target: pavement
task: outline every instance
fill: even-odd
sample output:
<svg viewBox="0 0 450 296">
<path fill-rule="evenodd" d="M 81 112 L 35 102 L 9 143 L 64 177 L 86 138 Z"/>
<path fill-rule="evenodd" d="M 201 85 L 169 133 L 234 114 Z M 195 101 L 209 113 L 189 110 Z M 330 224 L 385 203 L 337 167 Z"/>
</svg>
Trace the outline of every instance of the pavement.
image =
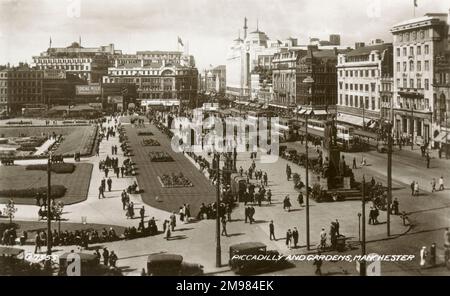
<svg viewBox="0 0 450 296">
<path fill-rule="evenodd" d="M 244 223 L 243 204 L 239 205 L 232 213 L 232 222 L 227 225 L 228 236 L 221 236 L 222 266 L 217 268 L 215 262 L 216 241 L 214 220 L 204 220 L 182 225 L 179 221 L 171 240 L 167 240 L 161 235 L 131 240 L 108 243 L 96 247 L 106 246 L 117 253 L 119 257 L 118 265 L 126 275 L 137 275 L 146 266 L 146 258 L 149 254 L 161 252 L 177 253 L 184 256 L 185 261 L 203 264 L 206 274 L 215 275 L 231 275 L 227 263 L 229 246 L 235 243 L 250 241 L 259 241 L 283 254 L 293 254 L 310 253 L 306 249 L 305 208 L 298 205 L 296 198 L 298 194 L 291 181 L 287 182 L 285 174 L 286 160 L 279 158 L 277 162 L 269 164 L 261 163 L 256 159 L 257 168 L 268 173 L 269 187 L 273 192 L 272 205 L 256 206 L 255 224 Z M 424 186 L 432 176 L 443 174 L 448 188 L 450 178 L 447 160 L 432 160 L 432 168 L 425 171 L 419 155 L 405 151 L 400 152 L 396 151 L 394 157 L 393 183 L 395 188 L 394 195 L 400 202 L 400 210 L 408 211 L 412 227 L 404 227 L 399 216 L 391 216 L 391 238 L 386 236 L 385 212 L 380 212 L 380 225 L 367 225 L 367 250 L 383 254 L 416 254 L 416 260 L 409 263 L 397 263 L 383 265 L 383 273 L 391 275 L 402 274 L 445 274 L 446 269 L 441 267 L 422 269 L 418 268 L 417 257 L 420 246 L 438 242 L 438 253 L 441 260 L 443 250 L 441 245 L 443 229 L 449 225 L 450 209 L 449 190 L 431 194 Z M 78 204 L 66 206 L 63 218 L 71 222 L 81 222 L 83 216 L 91 223 L 125 226 L 137 226 L 138 220 L 126 219 L 120 200 L 120 192 L 130 184 L 136 181 L 136 177 L 117 178 L 113 176 L 113 191 L 104 193 L 107 198 L 98 200 L 98 187 L 104 174 L 98 170 L 98 163 L 110 153 L 112 145 L 118 145 L 118 137 L 113 137 L 100 143 L 100 157 L 81 158 L 81 162 L 93 163 L 94 167 L 87 200 Z M 359 237 L 358 216 L 362 206 L 360 201 L 351 201 L 324 203 L 317 203 L 310 199 L 310 233 L 312 253 L 319 241 L 319 232 L 323 226 L 328 232 L 330 222 L 339 219 L 341 233 L 351 238 L 357 249 L 348 251 L 343 254 L 357 254 L 360 250 L 358 244 Z M 354 171 L 357 179 L 365 175 L 367 180 L 371 176 L 385 184 L 385 155 L 372 151 L 364 154 L 370 165 Z M 323 264 L 324 274 L 333 275 L 356 274 L 354 263 L 336 262 Z M 312 275 L 314 271 L 311 264 L 299 262 L 291 269 L 268 273 L 272 275 Z M 300 235 L 300 248 L 288 249 L 285 244 L 285 234 L 288 228 L 298 227 Z M 16 220 L 37 220 L 37 206 L 17 206 Z M 169 212 L 145 205 L 147 217 L 153 216 L 159 221 L 157 226 L 161 229 L 161 221 L 168 218 Z M 418 180 L 425 190 L 422 195 L 412 198 L 409 191 L 410 179 Z M 248 168 L 251 162 L 248 153 L 238 154 L 237 167 Z M 282 210 L 282 199 L 289 193 L 293 207 L 290 212 Z M 274 221 L 277 241 L 269 240 L 268 223 L 270 219 Z M 293 173 L 297 172 L 305 180 L 305 173 L 302 167 L 290 163 Z M 143 205 L 141 195 L 132 195 L 131 199 L 137 208 Z M 42 163 L 46 160 L 16 161 L 20 166 L 29 163 Z M 358 153 L 344 154 L 349 165 L 353 156 L 362 157 Z M 58 247 L 56 254 L 70 250 L 75 247 Z M 119 150 L 119 162 L 125 157 Z M 24 246 L 27 250 L 32 251 L 32 246 Z"/>
</svg>

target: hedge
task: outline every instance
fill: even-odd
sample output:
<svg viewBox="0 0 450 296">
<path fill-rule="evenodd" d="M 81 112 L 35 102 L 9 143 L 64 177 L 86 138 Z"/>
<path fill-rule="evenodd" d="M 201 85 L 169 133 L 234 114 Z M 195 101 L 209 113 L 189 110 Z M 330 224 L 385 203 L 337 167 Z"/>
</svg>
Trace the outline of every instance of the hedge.
<svg viewBox="0 0 450 296">
<path fill-rule="evenodd" d="M 17 189 L 19 190 L 12 189 L 4 190 L 0 190 L 0 196 L 2 197 L 6 197 L 11 198 L 9 197 L 18 198 L 35 198 L 38 192 L 39 193 L 44 194 L 46 197 L 47 191 L 47 187 L 37 187 L 39 188 Z M 51 188 L 51 197 L 54 198 L 58 198 L 63 197 L 67 190 L 66 186 L 60 185 L 52 185 Z"/>
<path fill-rule="evenodd" d="M 51 171 L 58 174 L 62 174 L 73 173 L 75 169 L 75 165 L 71 163 L 55 163 L 51 165 Z M 33 165 L 28 165 L 24 168 L 27 170 L 41 170 L 46 171 L 47 169 L 47 164 L 31 164 Z"/>
</svg>

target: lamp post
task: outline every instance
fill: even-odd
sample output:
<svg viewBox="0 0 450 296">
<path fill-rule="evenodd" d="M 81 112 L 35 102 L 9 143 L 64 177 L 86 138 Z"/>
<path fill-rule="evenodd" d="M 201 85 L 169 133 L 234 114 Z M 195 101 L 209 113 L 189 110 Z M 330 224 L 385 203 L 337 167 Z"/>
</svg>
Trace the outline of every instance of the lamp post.
<svg viewBox="0 0 450 296">
<path fill-rule="evenodd" d="M 390 234 L 390 216 L 391 212 L 392 190 L 392 132 L 393 122 L 389 122 L 386 126 L 386 130 L 388 139 L 388 144 L 387 175 L 387 184 L 388 188 L 387 193 L 387 235 L 389 238 Z"/>
<path fill-rule="evenodd" d="M 220 232 L 220 217 L 219 213 L 220 205 L 220 154 L 216 152 L 214 155 L 216 160 L 216 267 L 221 267 L 221 251 Z"/>
<path fill-rule="evenodd" d="M 307 250 L 310 250 L 310 233 L 309 200 L 309 167 L 308 144 L 308 119 L 309 115 L 307 110 L 305 113 L 305 129 L 306 139 L 305 143 L 306 157 L 306 170 L 305 174 L 306 182 L 306 244 Z M 303 80 L 303 84 L 304 83 L 308 85 L 308 98 L 310 102 L 312 101 L 313 93 L 313 89 L 314 79 L 310 76 L 309 76 Z"/>
<path fill-rule="evenodd" d="M 414 117 L 413 104 L 411 101 L 411 120 L 410 124 L 411 136 L 411 150 L 413 150 L 414 142 Z"/>
<path fill-rule="evenodd" d="M 361 251 L 361 255 L 365 257 L 366 251 L 366 232 L 365 225 L 366 227 L 365 208 L 365 193 L 366 195 L 365 188 L 365 176 L 363 176 L 362 187 L 362 232 Z M 366 273 L 366 265 L 364 260 L 363 259 L 360 263 L 360 275 L 365 277 Z"/>
<path fill-rule="evenodd" d="M 358 218 L 358 240 L 361 244 L 361 213 L 359 213 L 357 214 Z"/>
</svg>

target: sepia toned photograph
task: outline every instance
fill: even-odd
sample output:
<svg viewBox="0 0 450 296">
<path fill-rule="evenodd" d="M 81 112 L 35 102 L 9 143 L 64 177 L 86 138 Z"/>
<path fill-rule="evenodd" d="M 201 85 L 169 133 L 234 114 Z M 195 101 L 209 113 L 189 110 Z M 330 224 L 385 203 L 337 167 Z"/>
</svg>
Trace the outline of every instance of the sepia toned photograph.
<svg viewBox="0 0 450 296">
<path fill-rule="evenodd" d="M 168 290 L 209 294 L 243 291 L 277 292 L 279 276 L 354 276 L 450 276 L 450 2 L 439 0 L 95 0 L 0 0 L 0 276 L 178 276 Z"/>
</svg>

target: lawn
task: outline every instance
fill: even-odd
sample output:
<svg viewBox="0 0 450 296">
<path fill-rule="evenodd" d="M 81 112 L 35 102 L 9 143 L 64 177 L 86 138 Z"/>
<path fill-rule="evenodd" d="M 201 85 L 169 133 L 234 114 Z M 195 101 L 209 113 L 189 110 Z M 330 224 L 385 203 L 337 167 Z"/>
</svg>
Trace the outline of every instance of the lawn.
<svg viewBox="0 0 450 296">
<path fill-rule="evenodd" d="M 136 164 L 138 171 L 137 179 L 139 186 L 144 192 L 141 194 L 144 202 L 150 206 L 169 211 L 178 211 L 180 206 L 186 203 L 190 204 L 192 213 L 196 214 L 202 203 L 212 203 L 215 199 L 215 189 L 204 175 L 181 153 L 177 153 L 172 150 L 170 140 L 155 127 L 147 123 L 147 130 L 154 133 L 154 139 L 158 141 L 160 146 L 142 146 L 142 137 L 138 136 L 139 129 L 134 128 L 130 125 L 125 126 L 126 133 L 133 151 L 134 155 L 132 159 Z M 159 179 L 165 174 L 173 174 L 177 175 L 181 173 L 192 183 L 192 186 L 186 187 L 173 187 L 171 188 L 163 187 Z M 157 153 L 163 152 L 175 160 L 171 162 L 152 162 L 148 153 Z M 159 201 L 155 200 L 158 195 Z"/>
<path fill-rule="evenodd" d="M 60 199 L 66 204 L 74 204 L 86 200 L 88 192 L 93 165 L 91 164 L 76 164 L 76 167 L 73 173 L 69 174 L 61 174 L 51 173 L 51 185 L 64 185 L 67 189 L 65 195 Z M 0 190 L 17 189 L 23 189 L 41 187 L 47 186 L 47 174 L 45 171 L 35 170 L 26 170 L 26 166 L 0 166 Z M 29 204 L 34 205 L 36 201 L 34 198 L 16 198 L 12 197 L 17 204 Z M 4 203 L 8 200 L 9 196 L 0 197 L 0 203 Z"/>
<path fill-rule="evenodd" d="M 56 154 L 70 155 L 76 152 L 82 152 L 83 155 L 92 154 L 92 148 L 94 144 L 96 136 L 96 126 L 90 125 L 84 125 L 82 126 L 65 126 L 54 127 L 50 126 L 36 127 L 31 126 L 27 127 L 0 127 L 0 138 L 4 137 L 39 136 L 56 134 L 57 135 L 63 135 L 64 140 L 55 151 Z"/>
</svg>

